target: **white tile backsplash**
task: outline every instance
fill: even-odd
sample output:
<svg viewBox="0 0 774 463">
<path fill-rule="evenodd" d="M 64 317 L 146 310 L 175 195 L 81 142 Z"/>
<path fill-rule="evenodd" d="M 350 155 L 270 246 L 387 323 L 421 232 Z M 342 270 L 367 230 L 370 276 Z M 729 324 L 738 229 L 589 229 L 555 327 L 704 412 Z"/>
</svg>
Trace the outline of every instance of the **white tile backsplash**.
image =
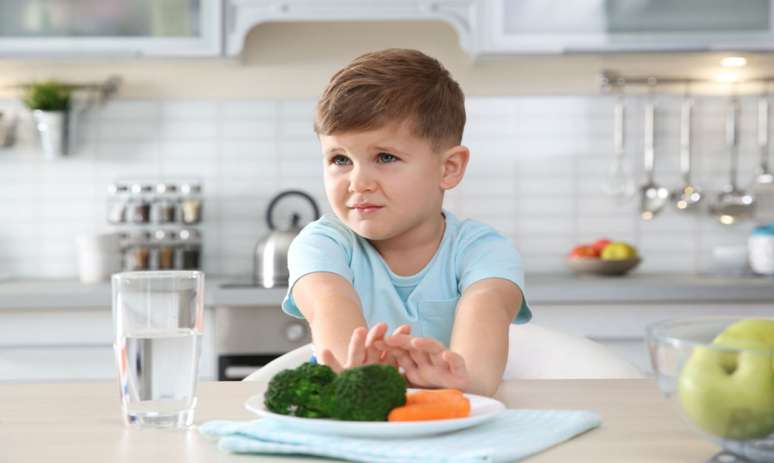
<svg viewBox="0 0 774 463">
<path fill-rule="evenodd" d="M 17 146 L 0 151 L 0 272 L 22 277 L 73 277 L 77 274 L 75 236 L 105 229 L 106 185 L 117 179 L 199 178 L 204 181 L 203 267 L 209 273 L 244 274 L 252 271 L 253 244 L 267 232 L 264 217 L 270 198 L 281 189 L 304 189 L 316 197 L 323 211 L 331 210 L 325 202 L 318 141 L 312 131 L 313 99 L 296 100 L 118 100 L 89 112 L 79 122 L 77 148 L 71 157 L 53 162 L 41 159 L 29 116 L 22 111 Z M 630 241 L 639 246 L 645 260 L 638 271 L 701 272 L 709 266 L 714 245 L 744 245 L 753 223 L 727 227 L 715 223 L 706 213 L 688 215 L 669 208 L 649 223 L 639 219 L 637 198 L 611 198 L 604 191 L 612 158 L 612 98 L 595 96 L 529 97 L 472 97 L 466 101 L 468 120 L 463 143 L 471 149 L 469 169 L 461 185 L 447 194 L 446 207 L 461 216 L 479 219 L 497 228 L 518 245 L 528 272 L 564 272 L 564 257 L 573 245 L 603 237 Z M 694 181 L 710 200 L 728 180 L 728 153 L 723 140 L 725 99 L 714 97 L 697 97 L 694 112 Z M 679 187 L 679 97 L 657 97 L 656 181 L 670 188 Z M 739 184 L 749 185 L 759 159 L 755 147 L 755 97 L 741 98 Z M 639 184 L 642 171 L 642 97 L 627 97 L 625 167 Z M 0 108 L 21 110 L 17 100 L 2 100 Z M 277 212 L 280 218 L 292 208 L 305 206 L 293 201 Z"/>
</svg>

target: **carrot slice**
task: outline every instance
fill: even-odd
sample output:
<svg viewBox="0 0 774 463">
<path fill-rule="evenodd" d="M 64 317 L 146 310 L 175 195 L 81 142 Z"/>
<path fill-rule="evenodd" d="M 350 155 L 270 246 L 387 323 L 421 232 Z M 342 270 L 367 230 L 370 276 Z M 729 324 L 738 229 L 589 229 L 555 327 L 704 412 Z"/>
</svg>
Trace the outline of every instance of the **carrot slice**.
<svg viewBox="0 0 774 463">
<path fill-rule="evenodd" d="M 410 405 L 424 403 L 429 403 L 442 402 L 455 399 L 463 398 L 464 394 L 460 391 L 456 389 L 438 389 L 434 390 L 422 390 L 408 393 L 407 396 L 406 405 Z"/>
<path fill-rule="evenodd" d="M 421 421 L 446 419 L 467 417 L 470 413 L 470 402 L 463 394 L 440 394 L 420 395 L 418 400 L 429 400 L 425 402 L 408 404 L 404 406 L 394 408 L 388 415 L 388 421 Z"/>
</svg>

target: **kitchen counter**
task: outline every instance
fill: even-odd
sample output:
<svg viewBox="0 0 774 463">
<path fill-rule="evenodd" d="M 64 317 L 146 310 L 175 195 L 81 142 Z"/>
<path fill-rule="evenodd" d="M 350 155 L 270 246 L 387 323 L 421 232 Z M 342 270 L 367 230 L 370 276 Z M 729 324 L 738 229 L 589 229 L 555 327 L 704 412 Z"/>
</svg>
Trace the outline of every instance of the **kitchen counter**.
<svg viewBox="0 0 774 463">
<path fill-rule="evenodd" d="M 52 458 L 62 462 L 126 462 L 149 461 L 182 462 L 328 462 L 332 460 L 291 456 L 237 456 L 218 450 L 215 442 L 199 434 L 195 425 L 212 419 L 243 420 L 256 418 L 242 407 L 247 398 L 264 390 L 265 383 L 243 382 L 207 382 L 199 385 L 194 427 L 186 430 L 135 429 L 124 426 L 121 420 L 117 385 L 113 383 L 61 384 L 26 384 L 0 385 L 0 417 L 0 461 L 49 462 Z M 527 459 L 530 463 L 573 462 L 668 462 L 706 461 L 720 449 L 703 439 L 686 424 L 666 400 L 661 397 L 654 380 L 522 380 L 503 383 L 496 397 L 511 408 L 554 409 L 586 409 L 598 413 L 604 421 L 600 427 Z"/>
<path fill-rule="evenodd" d="M 43 279 L 21 279 L 0 281 L 0 309 L 45 309 L 99 307 L 110 307 L 112 299 L 111 284 L 107 282 L 87 285 L 75 280 Z M 265 289 L 239 283 L 232 286 L 229 284 L 239 279 L 224 277 L 205 277 L 205 306 L 222 305 L 279 305 L 286 292 L 286 288 Z"/>
<path fill-rule="evenodd" d="M 529 302 L 534 305 L 555 304 L 676 303 L 701 303 L 774 302 L 774 279 L 764 277 L 700 276 L 685 274 L 634 274 L 623 277 L 578 277 L 568 274 L 529 274 L 526 279 L 526 291 Z M 0 309 L 13 309 L 109 307 L 111 303 L 110 282 L 92 285 L 84 285 L 75 280 L 6 280 L 0 283 Z M 278 305 L 287 291 L 283 288 L 263 289 L 243 284 L 227 285 L 240 279 L 236 277 L 213 276 L 206 279 L 205 305 Z"/>
<path fill-rule="evenodd" d="M 585 303 L 679 303 L 684 302 L 697 303 L 774 302 L 774 278 L 758 276 L 725 276 L 657 273 L 659 274 L 634 274 L 621 277 L 586 276 L 575 276 L 568 274 L 545 274 L 527 275 L 525 283 L 528 300 L 535 304 Z"/>
</svg>

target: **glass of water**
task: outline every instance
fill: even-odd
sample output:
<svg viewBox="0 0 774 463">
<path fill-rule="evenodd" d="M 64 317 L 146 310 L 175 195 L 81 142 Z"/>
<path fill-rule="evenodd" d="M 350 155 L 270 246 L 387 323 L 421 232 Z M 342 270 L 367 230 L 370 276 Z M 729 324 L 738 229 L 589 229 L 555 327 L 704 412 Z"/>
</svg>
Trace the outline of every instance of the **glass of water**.
<svg viewBox="0 0 774 463">
<path fill-rule="evenodd" d="M 115 337 L 114 346 L 124 418 L 127 424 L 151 427 L 185 427 L 192 424 L 196 402 L 196 386 L 203 328 L 204 273 L 196 271 L 140 271 L 114 274 L 112 278 L 112 306 Z"/>
</svg>

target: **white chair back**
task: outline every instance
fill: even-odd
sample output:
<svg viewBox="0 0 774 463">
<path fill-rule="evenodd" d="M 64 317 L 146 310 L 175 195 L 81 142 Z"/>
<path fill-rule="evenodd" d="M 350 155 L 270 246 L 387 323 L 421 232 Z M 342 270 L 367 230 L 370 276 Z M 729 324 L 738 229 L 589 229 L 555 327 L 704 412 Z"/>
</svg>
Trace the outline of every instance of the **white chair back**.
<svg viewBox="0 0 774 463">
<path fill-rule="evenodd" d="M 569 334 L 530 323 L 523 325 L 511 325 L 509 332 L 509 353 L 503 379 L 588 379 L 611 378 L 642 378 L 643 374 L 631 364 L 603 345 L 583 337 Z"/>
<path fill-rule="evenodd" d="M 273 360 L 243 379 L 243 381 L 258 381 L 267 382 L 277 373 L 285 369 L 292 369 L 308 361 L 313 354 L 313 347 L 311 343 L 295 349 Z"/>
<path fill-rule="evenodd" d="M 522 325 L 511 325 L 509 331 L 509 348 L 508 359 L 503 377 L 504 380 L 519 379 L 583 379 L 606 378 L 642 378 L 643 374 L 628 362 L 604 346 L 586 338 L 539 326 L 533 323 Z M 313 352 L 311 344 L 307 344 L 285 354 L 272 361 L 244 379 L 244 381 L 268 381 L 279 371 L 290 368 L 294 368 L 309 360 Z"/>
</svg>

